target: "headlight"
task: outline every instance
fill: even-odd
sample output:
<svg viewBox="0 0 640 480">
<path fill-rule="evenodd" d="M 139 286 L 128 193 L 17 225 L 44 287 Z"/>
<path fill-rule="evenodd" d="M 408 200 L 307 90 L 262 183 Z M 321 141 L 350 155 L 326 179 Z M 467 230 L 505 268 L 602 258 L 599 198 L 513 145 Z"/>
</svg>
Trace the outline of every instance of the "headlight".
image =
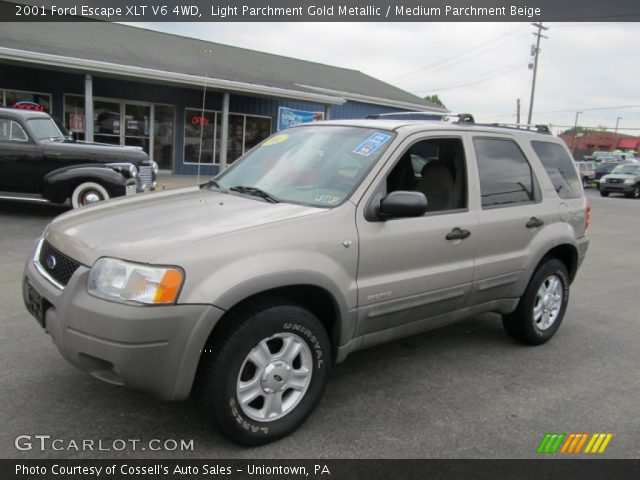
<svg viewBox="0 0 640 480">
<path fill-rule="evenodd" d="M 624 184 L 631 185 L 629 184 L 633 184 L 635 183 L 635 179 L 631 178 L 624 180 Z"/>
<path fill-rule="evenodd" d="M 176 267 L 158 267 L 132 263 L 110 258 L 101 258 L 93 264 L 90 272 L 88 284 L 88 291 L 92 296 L 125 303 L 150 304 L 173 304 L 177 298 L 184 279 L 183 271 Z"/>
<path fill-rule="evenodd" d="M 152 164 L 153 171 L 156 175 L 158 172 L 159 168 L 158 164 L 154 161 L 151 162 Z"/>
<path fill-rule="evenodd" d="M 130 164 L 129 169 L 129 174 L 131 178 L 136 178 L 138 173 L 138 170 L 136 166 L 132 164 Z"/>
</svg>

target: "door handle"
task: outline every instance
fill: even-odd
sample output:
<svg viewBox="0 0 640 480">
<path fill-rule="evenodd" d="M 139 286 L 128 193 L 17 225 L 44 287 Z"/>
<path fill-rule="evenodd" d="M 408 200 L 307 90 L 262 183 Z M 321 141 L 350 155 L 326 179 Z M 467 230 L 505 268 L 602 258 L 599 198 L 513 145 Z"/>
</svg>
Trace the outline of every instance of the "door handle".
<svg viewBox="0 0 640 480">
<path fill-rule="evenodd" d="M 461 229 L 457 227 L 447 234 L 445 238 L 448 240 L 462 240 L 468 238 L 471 234 L 470 230 Z"/>
<path fill-rule="evenodd" d="M 540 227 L 544 225 L 544 221 L 535 217 L 531 217 L 527 223 L 526 226 L 528 228 L 535 228 Z"/>
</svg>

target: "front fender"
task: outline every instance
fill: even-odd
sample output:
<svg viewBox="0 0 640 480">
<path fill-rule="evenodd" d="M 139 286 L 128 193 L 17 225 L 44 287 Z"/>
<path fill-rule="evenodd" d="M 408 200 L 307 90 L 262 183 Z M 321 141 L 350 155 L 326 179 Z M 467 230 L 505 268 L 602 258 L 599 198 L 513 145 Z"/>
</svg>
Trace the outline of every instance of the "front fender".
<svg viewBox="0 0 640 480">
<path fill-rule="evenodd" d="M 60 203 L 69 198 L 74 188 L 79 184 L 85 182 L 94 182 L 98 183 L 107 189 L 111 197 L 115 197 L 124 195 L 126 185 L 135 184 L 135 180 L 131 178 L 127 178 L 113 169 L 108 167 L 92 166 L 85 166 L 67 167 L 53 171 L 46 175 L 43 180 L 43 193 L 44 197 L 53 202 Z"/>
<path fill-rule="evenodd" d="M 226 311 L 249 297 L 277 288 L 293 286 L 312 286 L 320 288 L 327 292 L 332 298 L 338 314 L 339 333 L 338 340 L 340 345 L 352 338 L 355 330 L 355 316 L 350 314 L 355 307 L 357 289 L 354 278 L 332 258 L 315 252 L 289 252 L 252 255 L 228 264 L 214 272 L 192 289 L 188 295 L 180 299 L 180 303 L 208 303 Z"/>
</svg>

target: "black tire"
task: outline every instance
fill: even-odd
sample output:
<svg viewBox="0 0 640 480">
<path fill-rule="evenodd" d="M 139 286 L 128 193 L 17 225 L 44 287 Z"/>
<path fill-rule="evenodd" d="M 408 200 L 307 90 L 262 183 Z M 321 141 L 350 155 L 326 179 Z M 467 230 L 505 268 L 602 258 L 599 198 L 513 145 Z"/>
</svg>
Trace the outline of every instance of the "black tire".
<svg viewBox="0 0 640 480">
<path fill-rule="evenodd" d="M 588 188 L 589 182 L 588 177 L 583 177 L 582 180 L 582 184 L 583 188 Z"/>
<path fill-rule="evenodd" d="M 608 197 L 610 193 L 611 192 L 600 190 L 600 195 L 603 197 Z"/>
<path fill-rule="evenodd" d="M 311 312 L 296 304 L 272 298 L 263 298 L 252 301 L 229 312 L 205 349 L 200 362 L 194 387 L 194 397 L 205 419 L 220 430 L 227 438 L 241 445 L 252 446 L 262 445 L 279 439 L 291 433 L 303 423 L 313 411 L 323 395 L 332 361 L 331 346 L 328 335 L 323 325 Z M 268 412 L 267 397 L 274 395 L 265 390 L 265 381 L 283 382 L 283 378 L 275 374 L 267 375 L 268 368 L 258 369 L 247 356 L 265 341 L 272 355 L 284 354 L 284 343 L 283 339 L 298 342 L 301 350 L 290 364 L 287 372 L 311 370 L 311 374 L 304 392 L 298 394 L 294 389 L 284 390 L 289 380 L 288 373 L 282 385 L 282 417 L 262 420 L 251 417 L 249 411 L 257 415 L 262 411 Z M 255 384 L 261 395 L 247 404 L 241 404 L 238 395 L 238 389 L 241 381 Z M 289 412 L 284 412 L 284 407 L 289 401 L 291 406 Z M 272 367 L 279 360 L 273 360 L 266 367 Z M 282 351 L 278 350 L 277 342 L 282 341 Z M 254 372 L 243 379 L 248 369 Z M 313 368 L 306 369 L 305 364 Z"/>
<path fill-rule="evenodd" d="M 77 185 L 71 193 L 70 198 L 71 204 L 74 209 L 101 201 L 108 200 L 110 197 L 109 193 L 105 187 L 96 182 L 87 181 Z"/>
<path fill-rule="evenodd" d="M 557 259 L 551 258 L 542 262 L 534 273 L 515 311 L 503 317 L 503 325 L 506 332 L 513 338 L 522 343 L 530 345 L 539 345 L 545 343 L 555 334 L 563 320 L 569 297 L 569 285 L 567 269 L 564 263 Z M 545 328 L 541 328 L 542 323 L 536 320 L 534 309 L 540 301 L 538 295 L 542 286 L 552 278 L 558 279 L 562 287 L 560 298 L 561 304 L 554 319 L 550 325 Z"/>
</svg>

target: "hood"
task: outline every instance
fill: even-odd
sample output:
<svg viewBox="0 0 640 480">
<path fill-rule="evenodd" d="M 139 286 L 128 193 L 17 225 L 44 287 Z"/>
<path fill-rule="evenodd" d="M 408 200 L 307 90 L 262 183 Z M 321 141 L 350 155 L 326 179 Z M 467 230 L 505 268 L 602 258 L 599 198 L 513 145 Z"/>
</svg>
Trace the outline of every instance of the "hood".
<svg viewBox="0 0 640 480">
<path fill-rule="evenodd" d="M 149 162 L 148 156 L 143 150 L 136 147 L 83 142 L 67 141 L 63 142 L 48 142 L 44 144 L 44 154 L 63 155 L 68 158 L 82 158 L 91 163 L 111 163 L 124 162 L 138 163 Z"/>
<path fill-rule="evenodd" d="M 212 191 L 195 187 L 158 193 L 154 192 L 131 197 L 123 197 L 65 213 L 52 221 L 45 233 L 45 237 L 54 247 L 85 265 L 90 266 L 98 257 L 109 256 L 144 263 L 170 249 L 180 246 L 187 249 L 190 243 L 225 234 L 324 211 L 323 209 L 286 203 L 268 203 L 249 197 Z"/>
<path fill-rule="evenodd" d="M 618 174 L 610 174 L 612 173 L 608 174 L 603 177 L 605 180 L 612 179 L 618 179 L 622 180 L 633 179 L 638 178 L 638 175 L 632 174 L 626 174 L 622 173 Z"/>
</svg>

